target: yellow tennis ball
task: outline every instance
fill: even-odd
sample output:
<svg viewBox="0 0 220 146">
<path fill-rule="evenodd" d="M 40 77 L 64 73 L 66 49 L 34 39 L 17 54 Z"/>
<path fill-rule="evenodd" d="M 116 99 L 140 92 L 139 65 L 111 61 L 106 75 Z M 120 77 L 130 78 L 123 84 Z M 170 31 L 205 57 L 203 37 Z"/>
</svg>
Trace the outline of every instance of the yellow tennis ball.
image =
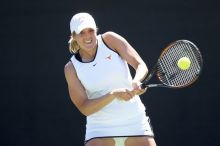
<svg viewBox="0 0 220 146">
<path fill-rule="evenodd" d="M 189 58 L 187 57 L 183 57 L 179 59 L 177 63 L 177 65 L 181 70 L 185 70 L 189 69 L 189 68 L 191 64 L 191 62 Z"/>
</svg>

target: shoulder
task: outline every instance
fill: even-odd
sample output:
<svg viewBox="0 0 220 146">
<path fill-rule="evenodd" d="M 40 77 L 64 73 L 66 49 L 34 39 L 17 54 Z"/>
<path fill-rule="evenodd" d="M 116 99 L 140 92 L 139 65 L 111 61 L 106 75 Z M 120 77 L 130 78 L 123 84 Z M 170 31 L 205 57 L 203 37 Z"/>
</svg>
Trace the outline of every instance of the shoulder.
<svg viewBox="0 0 220 146">
<path fill-rule="evenodd" d="M 73 73 L 75 73 L 75 69 L 72 62 L 70 61 L 66 63 L 64 67 L 64 72 L 66 76 L 68 76 Z"/>
<path fill-rule="evenodd" d="M 69 61 L 65 64 L 64 69 L 67 70 L 68 70 L 72 68 L 73 66 L 72 62 L 70 61 Z"/>
<path fill-rule="evenodd" d="M 119 40 L 123 38 L 122 36 L 114 32 L 110 31 L 107 32 L 106 31 L 103 35 L 102 33 L 102 37 L 105 41 L 114 40 L 112 41 L 116 40 Z"/>
<path fill-rule="evenodd" d="M 109 31 L 107 32 L 103 34 L 102 33 L 102 37 L 104 41 L 109 47 L 115 49 L 113 50 L 117 50 L 118 46 L 119 47 L 127 41 L 120 35 L 114 32 L 110 31 Z"/>
</svg>

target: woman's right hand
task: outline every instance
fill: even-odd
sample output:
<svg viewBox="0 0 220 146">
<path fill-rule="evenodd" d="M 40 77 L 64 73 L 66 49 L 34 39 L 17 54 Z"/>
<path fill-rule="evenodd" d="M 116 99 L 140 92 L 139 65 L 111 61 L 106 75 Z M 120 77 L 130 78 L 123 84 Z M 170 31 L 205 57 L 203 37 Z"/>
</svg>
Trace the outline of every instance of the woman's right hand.
<svg viewBox="0 0 220 146">
<path fill-rule="evenodd" d="M 127 101 L 134 97 L 135 95 L 133 91 L 131 90 L 129 90 L 125 88 L 118 88 L 120 89 L 116 89 L 110 92 L 111 95 L 119 99 L 119 100 L 123 100 Z"/>
</svg>

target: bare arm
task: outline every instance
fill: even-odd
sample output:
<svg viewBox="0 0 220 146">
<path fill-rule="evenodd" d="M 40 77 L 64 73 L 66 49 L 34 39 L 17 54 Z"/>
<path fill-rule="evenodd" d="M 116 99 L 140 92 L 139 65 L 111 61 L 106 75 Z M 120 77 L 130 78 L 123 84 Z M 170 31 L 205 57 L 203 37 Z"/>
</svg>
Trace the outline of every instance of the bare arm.
<svg viewBox="0 0 220 146">
<path fill-rule="evenodd" d="M 119 53 L 122 58 L 128 62 L 128 64 L 132 66 L 136 71 L 135 75 L 133 79 L 133 83 L 134 82 L 138 84 L 144 79 L 148 72 L 148 69 L 146 65 L 142 59 L 133 47 L 121 36 L 113 32 L 108 32 L 104 34 L 103 33 L 103 38 L 105 41 L 109 46 L 110 47 Z"/>
<path fill-rule="evenodd" d="M 125 89 L 117 89 L 108 93 L 105 95 L 96 99 L 88 99 L 87 95 L 83 86 L 79 80 L 76 73 L 75 69 L 72 63 L 70 62 L 69 62 L 65 65 L 64 70 L 65 76 L 68 86 L 69 94 L 72 101 L 79 111 L 86 116 L 87 116 L 94 113 L 98 111 L 105 106 L 111 102 L 115 97 L 125 99 L 123 100 L 128 100 L 133 97 L 134 94 L 131 92 Z"/>
</svg>

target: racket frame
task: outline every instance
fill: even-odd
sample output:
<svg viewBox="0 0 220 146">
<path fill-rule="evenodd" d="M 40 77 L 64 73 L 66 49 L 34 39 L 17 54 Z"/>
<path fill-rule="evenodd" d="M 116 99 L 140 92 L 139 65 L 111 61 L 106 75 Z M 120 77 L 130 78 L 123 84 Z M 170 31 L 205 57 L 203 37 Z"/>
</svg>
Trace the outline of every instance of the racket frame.
<svg viewBox="0 0 220 146">
<path fill-rule="evenodd" d="M 178 40 L 176 41 L 171 43 L 166 47 L 164 49 L 157 60 L 157 62 L 153 67 L 151 71 L 145 78 L 141 85 L 142 90 L 143 89 L 145 88 L 158 87 L 175 88 L 183 88 L 187 86 L 189 86 L 195 82 L 198 78 L 201 73 L 203 65 L 203 61 L 201 53 L 197 46 L 195 44 L 188 40 Z M 188 43 L 194 47 L 199 55 L 200 61 L 200 69 L 197 75 L 197 77 L 196 77 L 189 83 L 182 86 L 174 86 L 168 85 L 164 83 L 163 82 L 160 78 L 158 71 L 157 73 L 157 68 L 159 63 L 160 57 L 161 59 L 163 55 L 173 46 L 178 43 L 180 42 L 184 42 Z M 156 75 L 157 79 L 161 82 L 160 83 L 154 84 L 148 84 L 149 80 L 152 78 L 155 73 L 156 71 Z"/>
</svg>

